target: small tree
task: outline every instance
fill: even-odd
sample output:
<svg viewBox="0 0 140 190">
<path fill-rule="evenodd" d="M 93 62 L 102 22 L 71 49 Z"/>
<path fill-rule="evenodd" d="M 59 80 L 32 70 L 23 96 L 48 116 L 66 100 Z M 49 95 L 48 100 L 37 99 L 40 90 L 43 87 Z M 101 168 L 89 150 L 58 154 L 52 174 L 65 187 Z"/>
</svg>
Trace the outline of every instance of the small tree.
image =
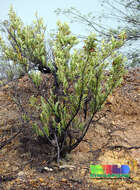
<svg viewBox="0 0 140 190">
<path fill-rule="evenodd" d="M 84 42 L 84 47 L 79 49 L 74 49 L 74 47 L 78 42 L 77 38 L 73 36 L 68 25 L 66 23 L 62 24 L 61 22 L 57 22 L 58 29 L 57 33 L 52 42 L 51 55 L 51 59 L 47 60 L 45 58 L 46 54 L 46 49 L 44 49 L 44 35 L 41 39 L 42 34 L 37 35 L 36 30 L 36 26 L 34 29 L 28 26 L 28 31 L 26 31 L 26 27 L 22 27 L 21 21 L 15 21 L 16 16 L 14 13 L 13 19 L 7 31 L 11 30 L 8 34 L 10 35 L 8 39 L 12 42 L 10 47 L 7 47 L 1 39 L 1 46 L 3 50 L 3 54 L 5 58 L 11 59 L 27 68 L 31 65 L 27 62 L 27 57 L 32 60 L 35 67 L 39 59 L 42 65 L 47 64 L 52 72 L 54 80 L 53 85 L 50 91 L 50 96 L 46 97 L 42 92 L 40 99 L 40 104 L 35 96 L 30 97 L 30 104 L 39 111 L 39 120 L 32 125 L 38 137 L 43 137 L 52 148 L 53 158 L 55 158 L 59 161 L 60 157 L 64 156 L 78 146 L 86 134 L 90 126 L 92 121 L 96 122 L 94 119 L 95 114 L 101 110 L 109 94 L 111 94 L 114 88 L 118 86 L 121 82 L 124 74 L 124 59 L 122 55 L 118 54 L 116 50 L 123 45 L 125 38 L 125 33 L 121 33 L 119 36 L 119 40 L 114 39 L 113 37 L 107 42 L 103 40 L 100 46 L 96 37 L 95 34 L 90 34 Z M 38 89 L 42 79 L 40 74 L 31 73 L 31 77 L 35 85 Z M 16 34 L 23 38 L 22 42 L 18 39 L 14 42 L 15 36 L 14 38 L 10 37 L 13 30 L 13 26 L 16 30 Z M 39 22 L 37 28 L 43 26 L 42 22 Z M 42 42 L 42 51 L 39 47 L 39 42 Z M 29 34 L 29 38 L 27 38 L 25 34 Z M 17 28 L 20 23 L 20 29 Z M 31 50 L 33 54 L 29 54 Z M 29 53 L 26 48 L 29 48 Z M 17 40 L 19 44 L 16 44 Z M 32 49 L 31 47 L 37 47 Z"/>
</svg>

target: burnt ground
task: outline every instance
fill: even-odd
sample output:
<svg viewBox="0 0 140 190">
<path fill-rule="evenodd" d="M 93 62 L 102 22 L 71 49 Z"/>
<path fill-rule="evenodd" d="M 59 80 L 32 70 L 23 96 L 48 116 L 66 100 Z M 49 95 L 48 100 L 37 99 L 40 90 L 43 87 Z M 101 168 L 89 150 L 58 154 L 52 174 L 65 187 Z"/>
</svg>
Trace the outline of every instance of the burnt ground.
<svg viewBox="0 0 140 190">
<path fill-rule="evenodd" d="M 122 86 L 118 87 L 108 99 L 103 109 L 99 114 L 106 114 L 96 125 L 93 122 L 83 142 L 69 155 L 65 159 L 61 160 L 61 165 L 71 165 L 75 167 L 71 168 L 65 168 L 60 170 L 55 162 L 52 162 L 51 165 L 47 165 L 47 156 L 49 148 L 45 144 L 41 143 L 40 144 L 34 140 L 31 128 L 28 125 L 22 126 L 25 127 L 24 134 L 23 132 L 19 134 L 7 145 L 0 149 L 0 189 L 3 190 L 34 190 L 71 189 L 91 189 L 96 190 L 100 189 L 105 190 L 125 190 L 140 189 L 140 68 L 135 69 L 131 69 L 125 77 Z M 21 96 L 24 101 L 24 106 L 29 109 L 28 103 L 28 99 L 32 93 L 32 89 L 28 78 L 26 75 L 24 78 L 20 79 L 18 84 L 15 82 L 8 83 L 7 85 L 0 87 L 0 145 L 15 134 L 16 134 L 21 125 L 20 111 L 17 107 L 10 95 L 11 89 L 15 85 L 20 92 L 21 89 Z M 131 178 L 123 179 L 90 179 L 90 164 L 129 164 L 131 171 Z M 45 166 L 51 167 L 54 171 L 46 171 L 42 169 Z M 133 168 L 134 161 L 138 164 Z"/>
</svg>

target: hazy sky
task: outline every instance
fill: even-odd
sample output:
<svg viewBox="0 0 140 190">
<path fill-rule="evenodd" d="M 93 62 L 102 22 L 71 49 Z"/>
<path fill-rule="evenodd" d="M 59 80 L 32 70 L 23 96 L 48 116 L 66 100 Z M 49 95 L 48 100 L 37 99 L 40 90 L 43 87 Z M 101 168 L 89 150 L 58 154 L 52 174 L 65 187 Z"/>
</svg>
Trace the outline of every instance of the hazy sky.
<svg viewBox="0 0 140 190">
<path fill-rule="evenodd" d="M 58 19 L 62 21 L 67 21 L 69 20 L 65 17 L 61 16 L 58 17 L 54 12 L 57 8 L 63 8 L 61 9 L 72 7 L 74 7 L 78 9 L 83 13 L 87 13 L 91 11 L 93 11 L 95 15 L 102 11 L 101 10 L 99 0 L 21 0 L 1 0 L 0 7 L 0 19 L 1 21 L 5 19 L 7 16 L 10 5 L 13 5 L 15 12 L 16 10 L 17 15 L 21 17 L 25 24 L 30 24 L 33 19 L 35 18 L 34 16 L 36 11 L 37 11 L 39 16 L 43 17 L 45 22 L 47 25 L 48 29 L 52 29 L 56 27 L 56 23 Z M 84 33 L 85 29 L 85 27 L 80 25 L 81 24 L 73 24 L 71 28 L 74 33 Z"/>
</svg>

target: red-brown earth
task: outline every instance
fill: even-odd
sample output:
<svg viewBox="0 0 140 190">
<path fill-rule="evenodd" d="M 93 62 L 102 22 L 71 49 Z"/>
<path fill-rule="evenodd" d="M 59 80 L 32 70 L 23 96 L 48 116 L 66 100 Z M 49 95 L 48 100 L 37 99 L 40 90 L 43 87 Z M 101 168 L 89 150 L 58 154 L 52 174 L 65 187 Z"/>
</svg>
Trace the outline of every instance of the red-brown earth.
<svg viewBox="0 0 140 190">
<path fill-rule="evenodd" d="M 52 162 L 53 171 L 41 171 L 40 168 L 46 166 L 47 161 L 44 153 L 45 147 L 40 148 L 35 142 L 29 139 L 32 135 L 32 131 L 26 127 L 26 133 L 17 135 L 12 141 L 0 150 L 0 190 L 15 190 L 54 189 L 83 189 L 83 190 L 87 189 L 117 190 L 131 190 L 140 189 L 140 109 L 140 68 L 130 69 L 124 78 L 122 85 L 115 90 L 112 95 L 109 96 L 103 110 L 98 114 L 106 114 L 96 125 L 92 124 L 83 142 L 65 159 L 61 161 L 61 164 L 71 165 L 75 168 L 67 168 L 59 170 L 56 164 Z M 18 83 L 10 81 L 7 85 L 0 87 L 0 144 L 15 134 L 20 126 L 20 114 L 10 94 L 12 87 Z M 129 164 L 131 171 L 131 179 L 90 179 L 90 164 L 98 164 Z M 30 85 L 30 82 L 27 76 L 20 79 L 17 88 L 21 92 L 21 96 L 24 100 L 25 107 L 28 106 L 28 99 L 32 93 L 32 89 Z M 133 169 L 132 165 L 133 161 L 136 161 L 137 165 Z M 48 76 L 48 83 L 51 81 L 50 76 Z"/>
</svg>

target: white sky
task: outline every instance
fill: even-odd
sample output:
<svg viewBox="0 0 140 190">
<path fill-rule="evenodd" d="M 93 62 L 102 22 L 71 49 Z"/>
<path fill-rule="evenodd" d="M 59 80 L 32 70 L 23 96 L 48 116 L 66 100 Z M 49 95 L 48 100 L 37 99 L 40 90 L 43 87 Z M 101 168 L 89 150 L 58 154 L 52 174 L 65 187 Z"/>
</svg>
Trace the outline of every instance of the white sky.
<svg viewBox="0 0 140 190">
<path fill-rule="evenodd" d="M 81 12 L 86 14 L 87 13 L 91 11 L 95 14 L 101 13 L 101 9 L 99 0 L 51 0 L 4 0 L 0 0 L 1 1 L 0 6 L 0 21 L 1 21 L 7 18 L 10 5 L 13 5 L 13 7 L 17 14 L 23 20 L 25 24 L 30 24 L 35 17 L 34 16 L 36 11 L 37 11 L 39 16 L 43 17 L 44 20 L 49 30 L 52 29 L 56 28 L 56 23 L 58 19 L 62 21 L 69 21 L 66 17 L 60 16 L 59 17 L 53 12 L 58 8 L 63 8 L 61 9 L 72 7 L 74 7 L 80 10 Z M 69 26 L 71 26 L 71 29 L 74 33 L 83 34 L 85 33 L 85 27 L 79 24 L 74 24 Z"/>
</svg>

